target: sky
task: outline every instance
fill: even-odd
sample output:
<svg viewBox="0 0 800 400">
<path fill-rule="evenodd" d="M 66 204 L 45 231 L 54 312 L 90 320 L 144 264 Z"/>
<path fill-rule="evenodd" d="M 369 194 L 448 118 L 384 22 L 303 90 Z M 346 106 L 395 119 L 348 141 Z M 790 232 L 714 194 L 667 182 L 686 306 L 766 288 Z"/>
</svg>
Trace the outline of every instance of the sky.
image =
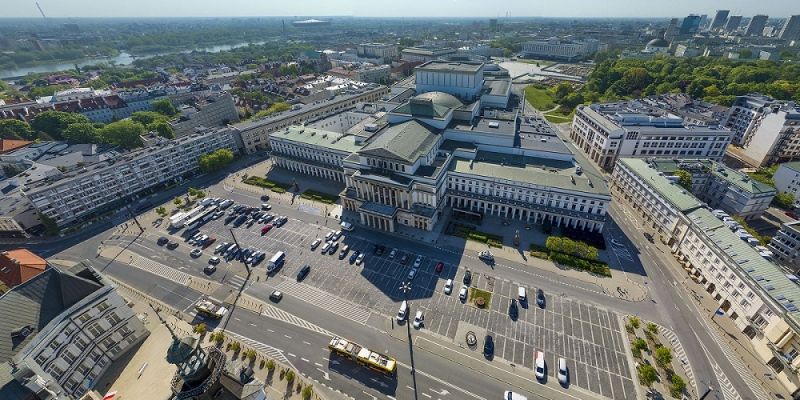
<svg viewBox="0 0 800 400">
<path fill-rule="evenodd" d="M 800 13 L 800 0 L 770 0 L 764 1 L 742 0 L 548 0 L 307 0 L 94 0 L 37 0 L 48 17 L 211 17 L 234 16 L 324 16 L 389 17 L 501 17 L 507 15 L 517 17 L 529 16 L 556 17 L 678 17 L 692 13 L 713 15 L 716 9 L 730 9 L 734 15 L 752 16 L 759 13 L 779 17 Z M 34 0 L 0 0 L 1 17 L 40 17 Z"/>
</svg>

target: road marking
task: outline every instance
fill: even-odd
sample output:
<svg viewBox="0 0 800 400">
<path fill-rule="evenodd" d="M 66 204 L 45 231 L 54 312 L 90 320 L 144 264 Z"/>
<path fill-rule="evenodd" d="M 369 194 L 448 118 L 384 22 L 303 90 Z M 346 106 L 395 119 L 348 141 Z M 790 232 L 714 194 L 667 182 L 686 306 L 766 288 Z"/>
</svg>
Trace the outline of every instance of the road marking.
<svg viewBox="0 0 800 400">
<path fill-rule="evenodd" d="M 432 398 L 432 396 L 428 394 L 423 392 L 422 395 L 428 398 Z"/>
<path fill-rule="evenodd" d="M 311 343 L 307 341 L 303 341 L 303 343 L 307 345 L 311 345 Z"/>
<path fill-rule="evenodd" d="M 328 372 L 319 368 L 315 368 L 323 374 L 323 378 L 328 381 L 332 380 L 331 379 Z"/>
<path fill-rule="evenodd" d="M 315 362 L 314 365 L 321 368 L 322 366 L 323 368 L 323 365 L 319 363 Z"/>
<path fill-rule="evenodd" d="M 294 368 L 293 364 L 287 359 L 282 350 L 276 348 L 230 331 L 226 331 L 226 335 L 232 338 L 265 354 L 279 362 L 284 363 Z"/>
<path fill-rule="evenodd" d="M 289 339 L 293 338 L 292 337 L 288 335 L 285 335 L 283 336 Z"/>
<path fill-rule="evenodd" d="M 305 358 L 301 358 L 301 360 L 305 362 L 310 363 L 310 360 Z"/>
<path fill-rule="evenodd" d="M 288 355 L 294 358 L 298 357 L 294 354 L 292 353 L 291 353 L 287 353 Z"/>
</svg>

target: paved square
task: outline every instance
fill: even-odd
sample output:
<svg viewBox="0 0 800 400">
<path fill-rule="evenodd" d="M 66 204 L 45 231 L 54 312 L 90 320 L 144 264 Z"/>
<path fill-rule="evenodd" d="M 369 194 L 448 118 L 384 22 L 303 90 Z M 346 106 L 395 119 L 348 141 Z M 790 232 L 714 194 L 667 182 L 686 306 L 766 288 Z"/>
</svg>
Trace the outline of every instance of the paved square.
<svg viewBox="0 0 800 400">
<path fill-rule="evenodd" d="M 461 302 L 458 297 L 465 271 L 447 263 L 441 273 L 435 273 L 434 268 L 438 260 L 425 258 L 413 280 L 412 291 L 407 295 L 413 306 L 424 311 L 428 331 L 454 340 L 460 321 L 486 328 L 495 339 L 495 357 L 528 369 L 532 377 L 535 351 L 544 351 L 549 379 L 554 379 L 558 357 L 565 357 L 569 370 L 570 384 L 615 399 L 636 399 L 635 386 L 630 373 L 629 357 L 625 353 L 621 323 L 616 313 L 574 299 L 546 293 L 546 306 L 540 309 L 536 303 L 536 287 L 526 287 L 529 302 L 520 307 L 516 322 L 509 317 L 510 300 L 517 297 L 518 283 L 495 277 L 486 272 L 473 271 L 471 286 L 492 292 L 489 308 L 483 310 Z M 232 229 L 240 245 L 265 251 L 268 257 L 280 250 L 287 253 L 286 265 L 273 277 L 265 278 L 266 261 L 256 267 L 255 275 L 261 276 L 249 289 L 262 294 L 266 292 L 264 281 L 290 295 L 364 325 L 375 318 L 393 317 L 403 296 L 399 288 L 412 266 L 416 254 L 400 248 L 394 258 L 389 258 L 390 247 L 382 257 L 373 254 L 373 243 L 360 237 L 358 232 L 339 240 L 341 249 L 346 243 L 351 251 L 341 260 L 336 255 L 321 255 L 321 246 L 314 250 L 309 249 L 311 242 L 338 228 L 291 220 L 282 227 L 274 229 L 264 235 L 260 234 L 261 223 Z M 207 223 L 201 230 L 217 235 L 217 242 L 232 241 L 230 228 L 220 219 Z M 351 265 L 348 260 L 354 250 L 367 253 L 362 266 Z M 312 266 L 311 272 L 302 283 L 295 282 L 295 273 L 306 264 Z M 443 294 L 443 287 L 448 277 L 454 280 L 453 294 Z M 407 256 L 407 262 L 401 263 L 403 256 Z"/>
</svg>

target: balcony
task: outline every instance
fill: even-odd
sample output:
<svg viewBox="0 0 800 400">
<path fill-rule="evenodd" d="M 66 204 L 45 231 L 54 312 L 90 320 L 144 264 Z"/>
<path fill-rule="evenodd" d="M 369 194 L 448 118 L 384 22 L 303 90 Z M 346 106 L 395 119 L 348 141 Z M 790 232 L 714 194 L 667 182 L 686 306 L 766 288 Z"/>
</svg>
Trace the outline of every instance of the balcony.
<svg viewBox="0 0 800 400">
<path fill-rule="evenodd" d="M 793 374 L 797 374 L 800 369 L 796 366 L 794 364 L 793 360 L 788 358 L 774 343 L 768 341 L 767 345 L 772 352 L 775 358 L 779 360 L 783 366 L 792 372 Z"/>
</svg>

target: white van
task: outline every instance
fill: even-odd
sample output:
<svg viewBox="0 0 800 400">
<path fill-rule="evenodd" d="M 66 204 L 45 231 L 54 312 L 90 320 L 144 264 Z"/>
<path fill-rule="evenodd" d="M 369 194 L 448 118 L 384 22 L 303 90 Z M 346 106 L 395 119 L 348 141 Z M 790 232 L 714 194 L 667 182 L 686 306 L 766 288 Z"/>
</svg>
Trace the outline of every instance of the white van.
<svg viewBox="0 0 800 400">
<path fill-rule="evenodd" d="M 561 357 L 559 357 L 558 362 L 558 373 L 557 375 L 559 383 L 563 385 L 566 385 L 568 381 L 568 373 L 567 366 L 565 358 Z"/>
<path fill-rule="evenodd" d="M 401 304 L 397 317 L 397 321 L 400 322 L 404 321 L 407 317 L 408 306 L 407 301 L 404 300 Z"/>
<path fill-rule="evenodd" d="M 518 286 L 518 297 L 521 302 L 526 302 L 527 300 L 526 294 L 526 290 L 525 288 L 520 286 L 519 288 Z"/>
<path fill-rule="evenodd" d="M 510 391 L 505 391 L 503 395 L 503 400 L 527 400 L 527 397 L 521 394 Z"/>
</svg>

